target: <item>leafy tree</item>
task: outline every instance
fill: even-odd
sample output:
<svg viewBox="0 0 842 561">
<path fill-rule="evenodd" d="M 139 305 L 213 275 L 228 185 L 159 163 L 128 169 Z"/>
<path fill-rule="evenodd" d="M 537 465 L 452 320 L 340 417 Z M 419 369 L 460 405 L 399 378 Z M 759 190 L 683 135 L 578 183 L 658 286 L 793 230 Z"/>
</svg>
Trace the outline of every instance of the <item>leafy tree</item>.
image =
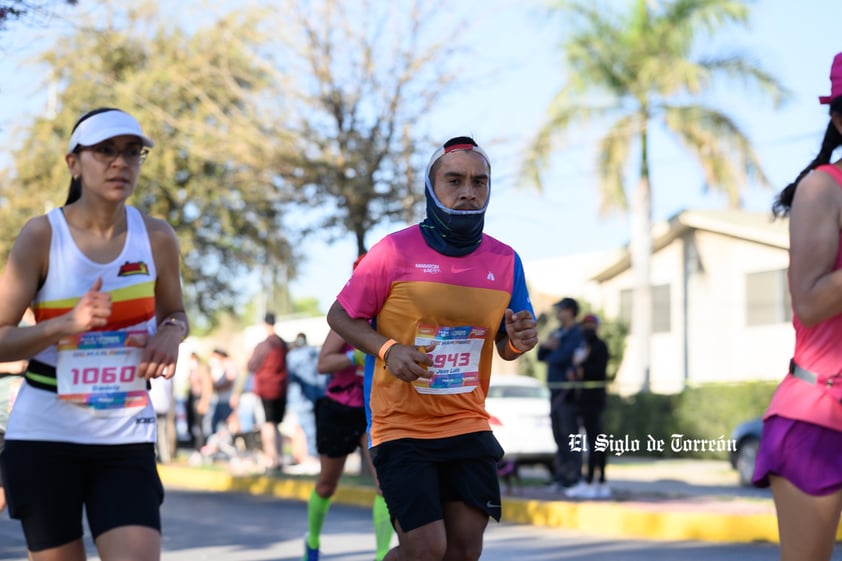
<svg viewBox="0 0 842 561">
<path fill-rule="evenodd" d="M 244 280 L 254 271 L 280 262 L 293 272 L 296 260 L 283 225 L 284 203 L 292 198 L 265 163 L 269 154 L 277 151 L 284 139 L 273 134 L 273 124 L 281 120 L 263 96 L 279 92 L 272 76 L 252 54 L 265 38 L 257 32 L 262 15 L 259 11 L 227 15 L 190 33 L 165 25 L 151 2 L 107 19 L 87 22 L 72 35 L 59 40 L 41 59 L 52 71 L 51 81 L 56 91 L 56 114 L 37 118 L 14 154 L 14 176 L 0 187 L 2 240 L 10 240 L 26 218 L 64 202 L 68 177 L 63 158 L 72 125 L 80 114 L 99 106 L 117 106 L 135 115 L 156 143 L 145 165 L 131 203 L 155 216 L 165 217 L 176 229 L 184 259 L 184 282 L 187 299 L 194 313 L 211 322 L 216 310 L 232 310 L 247 297 Z"/>
<path fill-rule="evenodd" d="M 45 1 L 4 0 L 0 0 L 0 31 L 12 20 L 19 20 L 26 17 L 32 17 L 36 15 L 43 15 L 49 13 L 48 5 L 56 3 L 55 2 Z M 65 0 L 65 4 L 72 5 L 77 4 L 77 0 Z"/>
<path fill-rule="evenodd" d="M 100 0 L 98 9 L 41 58 L 53 70 L 48 88 L 55 88 L 55 113 L 37 119 L 15 153 L 15 169 L 0 171 L 0 258 L 8 251 L 9 243 L 26 218 L 63 203 L 68 176 L 61 157 L 73 123 L 80 114 L 96 106 L 118 106 L 136 115 L 157 144 L 146 163 L 132 203 L 156 216 L 163 216 L 176 228 L 184 257 L 185 290 L 192 309 L 211 321 L 249 300 L 252 292 L 243 279 L 266 278 L 269 306 L 284 314 L 293 306 L 285 292 L 285 282 L 296 277 L 301 237 L 318 234 L 332 239 L 352 232 L 359 252 L 365 251 L 365 235 L 375 224 L 412 218 L 424 193 L 420 176 L 429 146 L 420 123 L 428 112 L 455 83 L 458 42 L 435 25 L 435 13 L 448 15 L 438 3 L 404 0 L 399 3 L 319 1 L 304 3 L 290 1 L 268 10 L 253 6 L 221 15 L 204 12 L 186 30 L 162 15 L 155 2 L 140 2 L 125 8 Z"/>
<path fill-rule="evenodd" d="M 314 297 L 306 297 L 299 300 L 294 301 L 292 312 L 307 317 L 319 315 L 319 301 Z"/>
<path fill-rule="evenodd" d="M 292 187 L 299 201 L 316 209 L 302 226 L 303 233 L 317 232 L 331 240 L 351 233 L 356 241 L 358 255 L 366 251 L 366 234 L 377 224 L 413 220 L 423 196 L 423 157 L 433 144 L 424 134 L 423 123 L 428 112 L 456 85 L 459 43 L 445 28 L 458 28 L 461 22 L 449 21 L 443 26 L 441 18 L 449 13 L 440 4 L 415 0 L 390 3 L 373 1 L 347 2 L 332 0 L 305 3 L 289 0 L 276 12 L 285 16 L 278 24 L 283 50 L 288 110 L 287 132 L 294 149 L 278 154 L 275 167 L 284 182 Z"/>
<path fill-rule="evenodd" d="M 779 104 L 787 93 L 774 77 L 737 52 L 696 57 L 695 50 L 702 42 L 729 24 L 747 24 L 749 12 L 745 2 L 737 0 L 636 0 L 627 13 L 617 14 L 611 2 L 560 1 L 555 6 L 575 27 L 562 44 L 570 78 L 551 103 L 547 118 L 527 151 L 524 168 L 532 183 L 541 186 L 540 172 L 546 167 L 555 142 L 566 132 L 592 121 L 608 126 L 598 142 L 597 165 L 601 209 L 630 212 L 630 251 L 634 288 L 631 333 L 632 371 L 643 380 L 644 389 L 648 389 L 649 343 L 652 327 L 652 307 L 650 274 L 652 199 L 650 141 L 656 125 L 671 133 L 700 164 L 707 187 L 725 192 L 732 207 L 740 205 L 740 191 L 752 180 L 769 185 L 748 137 L 728 114 L 702 100 L 702 95 L 711 91 L 716 78 L 734 79 L 742 85 L 754 86 Z M 627 193 L 626 174 L 632 162 L 637 175 L 634 189 Z"/>
</svg>

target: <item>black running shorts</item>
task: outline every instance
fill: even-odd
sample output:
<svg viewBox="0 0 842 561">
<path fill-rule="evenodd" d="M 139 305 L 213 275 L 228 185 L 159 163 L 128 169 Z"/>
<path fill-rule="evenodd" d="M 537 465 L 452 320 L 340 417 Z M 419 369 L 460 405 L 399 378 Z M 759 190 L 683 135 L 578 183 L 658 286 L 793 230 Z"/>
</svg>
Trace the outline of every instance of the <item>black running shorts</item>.
<svg viewBox="0 0 842 561">
<path fill-rule="evenodd" d="M 393 520 L 397 518 L 403 533 L 443 519 L 443 505 L 448 502 L 459 501 L 486 513 L 499 522 L 501 515 L 501 495 L 496 465 L 503 454 L 503 449 L 489 430 L 452 437 L 436 439 L 401 439 L 383 443 L 371 449 L 371 455 L 381 489 Z"/>
<path fill-rule="evenodd" d="M 285 415 L 287 399 L 286 395 L 273 399 L 268 399 L 260 398 L 264 413 L 265 422 L 270 423 L 278 424 L 282 423 Z"/>
<path fill-rule="evenodd" d="M 82 515 L 84 507 L 94 541 L 104 532 L 121 526 L 138 525 L 161 531 L 160 507 L 165 493 L 157 471 L 153 443 L 114 445 L 90 445 L 58 442 L 7 440 L 0 461 L 6 485 L 5 489 L 10 516 L 21 521 L 28 549 L 32 551 L 39 551 L 67 544 L 83 536 Z"/>
<path fill-rule="evenodd" d="M 318 399 L 316 406 L 316 443 L 319 454 L 332 458 L 338 458 L 346 456 L 355 451 L 361 445 L 361 440 L 367 429 L 367 424 L 364 407 L 352 407 L 341 404 L 328 397 Z"/>
</svg>

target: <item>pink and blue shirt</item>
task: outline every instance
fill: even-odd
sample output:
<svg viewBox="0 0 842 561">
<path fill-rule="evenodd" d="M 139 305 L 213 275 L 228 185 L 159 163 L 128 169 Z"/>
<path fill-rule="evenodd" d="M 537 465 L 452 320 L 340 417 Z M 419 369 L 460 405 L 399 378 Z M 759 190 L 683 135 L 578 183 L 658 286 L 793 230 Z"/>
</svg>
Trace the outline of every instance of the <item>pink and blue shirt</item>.
<svg viewBox="0 0 842 561">
<path fill-rule="evenodd" d="M 421 346 L 435 339 L 437 346 L 431 351 L 436 375 L 433 384 L 411 384 L 394 377 L 378 357 L 367 361 L 365 376 L 366 401 L 372 445 L 401 438 L 441 438 L 490 429 L 484 405 L 491 373 L 491 365 L 497 333 L 505 332 L 504 315 L 507 308 L 517 311 L 527 310 L 534 315 L 520 258 L 512 248 L 485 234 L 478 248 L 467 255 L 454 257 L 444 255 L 430 248 L 424 240 L 417 224 L 385 237 L 369 251 L 338 296 L 339 303 L 351 317 L 370 320 L 377 331 L 401 344 Z"/>
</svg>

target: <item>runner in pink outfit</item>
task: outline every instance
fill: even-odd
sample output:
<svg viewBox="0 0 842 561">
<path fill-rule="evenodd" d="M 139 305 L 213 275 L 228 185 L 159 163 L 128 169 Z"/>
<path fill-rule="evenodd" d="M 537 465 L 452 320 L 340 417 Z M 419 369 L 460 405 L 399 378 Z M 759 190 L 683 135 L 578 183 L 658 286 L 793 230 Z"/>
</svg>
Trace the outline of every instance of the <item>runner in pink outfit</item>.
<svg viewBox="0 0 842 561">
<path fill-rule="evenodd" d="M 796 336 L 795 352 L 787 375 L 775 392 L 765 416 L 762 437 L 755 468 L 754 482 L 759 486 L 771 486 L 778 516 L 782 561 L 830 561 L 842 511 L 842 354 L 842 193 L 842 160 L 831 163 L 832 154 L 842 143 L 842 53 L 838 53 L 831 68 L 831 95 L 820 97 L 820 103 L 830 105 L 830 120 L 819 154 L 779 196 L 774 206 L 774 214 L 790 218 L 790 246 L 789 287 L 794 314 L 793 322 Z"/>
</svg>

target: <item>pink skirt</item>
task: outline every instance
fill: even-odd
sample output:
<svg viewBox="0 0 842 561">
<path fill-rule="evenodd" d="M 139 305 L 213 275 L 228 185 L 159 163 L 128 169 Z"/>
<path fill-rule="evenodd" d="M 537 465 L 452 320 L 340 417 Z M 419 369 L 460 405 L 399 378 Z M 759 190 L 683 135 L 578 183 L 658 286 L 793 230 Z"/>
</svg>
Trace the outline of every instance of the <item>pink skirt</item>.
<svg viewBox="0 0 842 561">
<path fill-rule="evenodd" d="M 829 494 L 842 489 L 842 432 L 823 427 L 812 423 L 790 419 L 774 415 L 764 421 L 760 444 L 756 459 L 753 482 L 756 487 L 769 487 L 769 475 L 776 475 L 785 478 L 803 492 L 816 496 Z"/>
</svg>

